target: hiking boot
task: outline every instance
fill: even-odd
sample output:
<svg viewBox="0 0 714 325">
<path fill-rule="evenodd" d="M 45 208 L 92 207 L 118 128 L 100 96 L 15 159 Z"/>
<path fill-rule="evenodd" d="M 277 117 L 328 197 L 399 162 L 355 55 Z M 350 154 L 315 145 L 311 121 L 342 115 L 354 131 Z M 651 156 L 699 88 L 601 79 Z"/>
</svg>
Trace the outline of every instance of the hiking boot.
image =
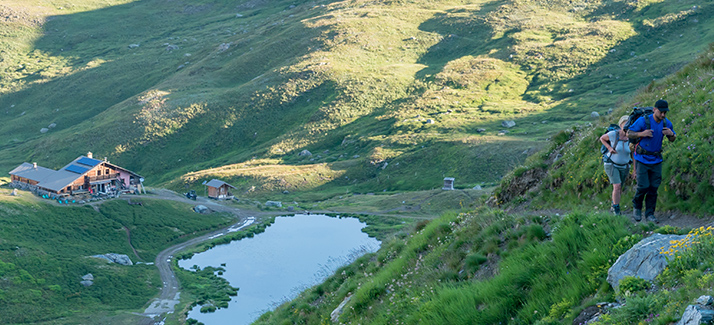
<svg viewBox="0 0 714 325">
<path fill-rule="evenodd" d="M 638 222 L 642 220 L 642 210 L 640 209 L 635 209 L 637 208 L 633 209 L 633 214 L 635 221 L 639 221 Z"/>
<path fill-rule="evenodd" d="M 656 224 L 660 223 L 659 222 L 655 217 L 654 215 L 651 215 L 646 217 L 647 221 L 654 222 Z"/>
<path fill-rule="evenodd" d="M 619 204 L 615 204 L 617 205 L 612 205 L 611 210 L 614 215 L 620 215 L 621 213 L 620 207 Z"/>
</svg>

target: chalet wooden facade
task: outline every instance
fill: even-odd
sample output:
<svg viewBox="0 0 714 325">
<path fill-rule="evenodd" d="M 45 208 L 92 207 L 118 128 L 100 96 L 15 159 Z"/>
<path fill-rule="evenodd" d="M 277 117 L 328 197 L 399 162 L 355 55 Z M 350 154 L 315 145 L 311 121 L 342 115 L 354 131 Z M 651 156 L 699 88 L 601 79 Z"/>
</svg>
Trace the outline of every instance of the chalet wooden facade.
<svg viewBox="0 0 714 325">
<path fill-rule="evenodd" d="M 67 194 L 71 195 L 85 193 L 94 195 L 103 194 L 111 194 L 131 192 L 136 192 L 142 189 L 143 178 L 138 174 L 104 160 L 93 159 L 91 151 L 85 156 L 80 156 L 59 170 L 54 170 L 25 162 L 10 172 L 13 187 L 34 191 L 38 193 L 44 192 L 57 195 Z"/>
<path fill-rule="evenodd" d="M 237 188 L 225 182 L 216 179 L 212 179 L 212 180 L 204 184 L 207 188 L 207 197 L 215 199 L 228 199 L 233 197 L 232 192 L 231 194 L 230 189 L 235 189 Z"/>
</svg>

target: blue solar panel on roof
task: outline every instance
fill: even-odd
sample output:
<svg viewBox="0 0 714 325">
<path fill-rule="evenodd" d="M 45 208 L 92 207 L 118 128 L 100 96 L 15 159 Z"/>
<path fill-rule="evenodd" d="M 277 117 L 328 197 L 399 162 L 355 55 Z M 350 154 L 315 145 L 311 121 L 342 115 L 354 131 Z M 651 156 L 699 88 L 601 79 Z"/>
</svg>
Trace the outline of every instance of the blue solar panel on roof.
<svg viewBox="0 0 714 325">
<path fill-rule="evenodd" d="M 82 174 L 89 170 L 91 168 L 88 168 L 76 165 L 71 165 L 67 167 L 66 166 L 65 170 L 76 173 L 81 174 Z"/>
<path fill-rule="evenodd" d="M 78 160 L 77 159 L 77 163 L 84 165 L 91 166 L 93 167 L 101 163 L 101 162 L 102 161 L 91 158 L 85 157 L 83 157 Z"/>
</svg>

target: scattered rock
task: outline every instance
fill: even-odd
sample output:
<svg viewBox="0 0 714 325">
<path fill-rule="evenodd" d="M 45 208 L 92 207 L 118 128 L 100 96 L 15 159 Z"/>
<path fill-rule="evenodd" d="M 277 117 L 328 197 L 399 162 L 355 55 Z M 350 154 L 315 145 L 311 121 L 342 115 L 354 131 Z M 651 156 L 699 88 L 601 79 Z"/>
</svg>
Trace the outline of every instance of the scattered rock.
<svg viewBox="0 0 714 325">
<path fill-rule="evenodd" d="M 48 132 L 50 130 L 47 128 L 41 128 L 40 132 L 43 133 L 43 134 Z"/>
<path fill-rule="evenodd" d="M 591 118 L 598 118 L 600 116 L 598 112 L 593 111 L 591 114 Z"/>
<path fill-rule="evenodd" d="M 299 156 L 312 156 L 312 153 L 311 152 L 307 150 L 305 150 L 301 151 L 298 155 Z"/>
<path fill-rule="evenodd" d="M 707 306 L 697 305 L 689 305 L 685 310 L 682 317 L 675 325 L 688 325 L 711 324 L 714 320 L 714 311 Z"/>
<path fill-rule="evenodd" d="M 239 13 L 237 15 L 236 13 L 236 18 L 240 18 L 244 16 L 243 15 Z"/>
<path fill-rule="evenodd" d="M 486 129 L 482 128 L 477 128 L 476 131 L 478 133 L 482 133 L 486 131 Z"/>
<path fill-rule="evenodd" d="M 475 190 L 482 190 L 482 187 L 479 185 L 477 185 L 472 188 Z"/>
<path fill-rule="evenodd" d="M 348 304 L 351 299 L 351 295 L 348 295 L 340 304 L 336 309 L 331 312 L 330 316 L 333 323 L 337 323 L 339 321 L 339 317 L 343 312 L 344 307 Z"/>
<path fill-rule="evenodd" d="M 545 121 L 545 120 L 540 123 L 542 124 L 547 124 L 548 122 L 549 121 Z"/>
<path fill-rule="evenodd" d="M 178 50 L 180 46 L 174 45 L 169 44 L 168 46 L 167 44 L 166 50 L 169 51 Z"/>
<path fill-rule="evenodd" d="M 265 206 L 268 207 L 276 207 L 280 208 L 282 207 L 282 203 L 278 201 L 266 201 Z"/>
<path fill-rule="evenodd" d="M 681 235 L 669 235 L 656 234 L 644 239 L 635 245 L 629 250 L 619 257 L 613 265 L 608 271 L 607 280 L 616 291 L 618 289 L 620 280 L 627 276 L 637 277 L 646 280 L 651 281 L 664 270 L 668 263 L 664 255 L 659 252 L 669 250 L 672 245 L 670 241 L 681 240 L 687 236 Z"/>
<path fill-rule="evenodd" d="M 87 274 L 82 277 L 83 280 L 89 281 L 93 281 L 94 279 L 93 275 L 90 273 Z"/>
<path fill-rule="evenodd" d="M 707 306 L 708 305 L 712 305 L 713 302 L 714 304 L 714 298 L 713 300 L 712 296 L 704 295 L 698 298 L 696 302 L 701 305 Z"/>
<path fill-rule="evenodd" d="M 52 123 L 47 127 L 50 129 L 55 128 L 56 127 L 56 123 Z"/>
<path fill-rule="evenodd" d="M 93 281 L 83 280 L 84 281 L 80 281 L 80 285 L 81 283 L 84 287 L 88 287 L 93 285 Z"/>
<path fill-rule="evenodd" d="M 131 44 L 127 47 L 130 49 L 132 49 L 140 47 L 140 45 L 138 44 Z"/>
<path fill-rule="evenodd" d="M 507 128 L 511 128 L 515 126 L 516 126 L 516 122 L 511 120 L 512 121 L 503 121 L 501 124 L 502 126 Z"/>
<path fill-rule="evenodd" d="M 192 209 L 196 212 L 202 214 L 209 213 L 210 211 L 211 210 L 207 207 L 203 205 L 197 205 Z"/>
<path fill-rule="evenodd" d="M 218 51 L 222 52 L 228 50 L 230 47 L 232 43 L 230 42 L 226 43 L 219 44 Z"/>
</svg>

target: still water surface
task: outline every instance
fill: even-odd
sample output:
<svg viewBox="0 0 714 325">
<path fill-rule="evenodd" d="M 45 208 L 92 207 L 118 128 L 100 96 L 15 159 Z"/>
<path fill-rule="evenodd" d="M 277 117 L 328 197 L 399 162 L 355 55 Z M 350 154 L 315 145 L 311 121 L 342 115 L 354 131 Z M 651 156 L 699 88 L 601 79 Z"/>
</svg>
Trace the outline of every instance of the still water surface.
<svg viewBox="0 0 714 325">
<path fill-rule="evenodd" d="M 197 264 L 201 268 L 209 266 L 218 267 L 224 262 L 226 270 L 222 276 L 230 282 L 231 286 L 239 288 L 238 295 L 232 298 L 227 309 L 219 309 L 215 313 L 203 314 L 199 312 L 201 306 L 195 307 L 188 316 L 208 325 L 236 325 L 249 324 L 256 319 L 264 312 L 272 309 L 281 302 L 293 298 L 302 290 L 318 283 L 356 255 L 376 251 L 381 243 L 377 240 L 369 237 L 360 230 L 367 226 L 354 218 L 333 218 L 323 215 L 297 215 L 293 217 L 280 217 L 263 233 L 224 245 L 217 246 L 205 252 L 194 255 L 191 259 L 178 261 L 181 267 L 188 269 Z"/>
</svg>

